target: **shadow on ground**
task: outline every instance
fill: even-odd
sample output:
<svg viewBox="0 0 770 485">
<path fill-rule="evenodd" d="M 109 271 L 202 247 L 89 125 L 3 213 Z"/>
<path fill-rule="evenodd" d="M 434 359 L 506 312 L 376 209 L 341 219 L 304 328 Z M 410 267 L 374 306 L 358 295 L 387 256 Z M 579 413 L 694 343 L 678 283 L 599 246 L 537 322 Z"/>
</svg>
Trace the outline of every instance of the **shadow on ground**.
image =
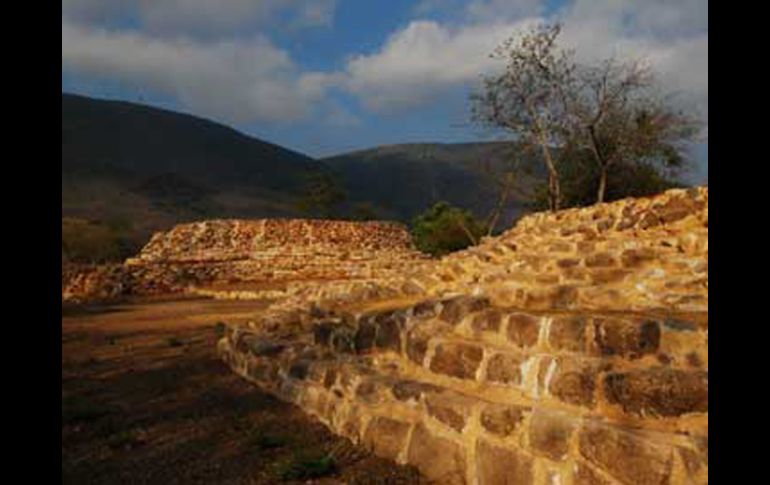
<svg viewBox="0 0 770 485">
<path fill-rule="evenodd" d="M 373 456 L 332 433 L 303 414 L 297 407 L 279 401 L 233 374 L 215 355 L 217 315 L 212 314 L 209 323 L 189 323 L 184 302 L 159 304 L 158 319 L 153 319 L 154 308 L 119 307 L 119 311 L 87 309 L 64 316 L 62 324 L 62 483 L 159 483 L 209 483 L 241 484 L 304 483 L 399 484 L 425 483 L 416 471 Z M 188 309 L 200 318 L 200 302 Z"/>
</svg>

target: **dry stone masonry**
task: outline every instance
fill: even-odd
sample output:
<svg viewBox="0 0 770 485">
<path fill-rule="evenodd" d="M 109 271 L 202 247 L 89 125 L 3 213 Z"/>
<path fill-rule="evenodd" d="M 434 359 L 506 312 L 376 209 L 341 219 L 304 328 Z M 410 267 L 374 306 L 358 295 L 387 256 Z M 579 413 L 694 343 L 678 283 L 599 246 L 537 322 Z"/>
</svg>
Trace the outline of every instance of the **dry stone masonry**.
<svg viewBox="0 0 770 485">
<path fill-rule="evenodd" d="M 427 477 L 440 484 L 681 484 L 708 483 L 708 188 L 669 191 L 655 197 L 625 200 L 586 208 L 526 216 L 512 230 L 465 251 L 402 269 L 397 275 L 360 284 L 317 285 L 286 297 L 247 325 L 229 326 L 217 347 L 222 359 L 239 374 L 287 401 L 295 403 L 337 432 L 385 457 L 417 466 Z"/>
<path fill-rule="evenodd" d="M 157 233 L 138 255 L 121 265 L 104 266 L 69 276 L 63 283 L 63 300 L 105 299 L 118 296 L 188 292 L 221 298 L 255 298 L 274 297 L 297 293 L 320 282 L 338 286 L 354 281 L 362 284 L 399 275 L 408 267 L 418 265 L 427 258 L 413 248 L 409 234 L 403 226 L 397 223 L 267 219 L 263 220 L 214 220 L 180 225 L 167 232 Z"/>
</svg>

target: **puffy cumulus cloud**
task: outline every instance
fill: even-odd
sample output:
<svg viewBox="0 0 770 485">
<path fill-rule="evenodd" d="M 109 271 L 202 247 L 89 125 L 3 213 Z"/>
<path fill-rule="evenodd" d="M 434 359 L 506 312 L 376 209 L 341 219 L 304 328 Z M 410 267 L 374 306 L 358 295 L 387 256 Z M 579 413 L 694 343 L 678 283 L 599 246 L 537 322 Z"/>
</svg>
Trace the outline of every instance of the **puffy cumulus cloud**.
<svg viewBox="0 0 770 485">
<path fill-rule="evenodd" d="M 658 74 L 666 90 L 680 92 L 683 98 L 694 102 L 708 116 L 708 63 L 707 0 L 650 0 L 643 2 L 628 0 L 579 0 L 566 4 L 559 10 L 543 17 L 543 2 L 531 1 L 474 0 L 465 3 L 466 21 L 462 24 L 416 20 L 393 34 L 377 52 L 351 57 L 347 64 L 343 86 L 357 95 L 368 109 L 383 112 L 406 110 L 434 101 L 458 86 L 473 86 L 479 76 L 500 67 L 499 63 L 488 58 L 489 53 L 506 38 L 521 32 L 537 21 L 560 20 L 564 23 L 563 43 L 576 49 L 579 58 L 586 61 L 614 55 L 622 59 L 634 57 L 647 59 Z M 426 0 L 420 7 L 423 12 L 456 4 L 455 0 Z M 534 12 L 541 12 L 540 16 L 525 16 Z"/>
<path fill-rule="evenodd" d="M 356 95 L 371 110 L 383 112 L 396 112 L 434 101 L 449 90 L 477 79 L 479 75 L 495 67 L 495 63 L 488 55 L 512 31 L 530 22 L 524 20 L 518 24 L 498 24 L 487 26 L 473 26 L 457 29 L 446 27 L 432 21 L 415 21 L 390 37 L 380 51 L 370 55 L 353 56 L 348 62 L 342 85 Z"/>
<path fill-rule="evenodd" d="M 62 17 L 74 22 L 103 24 L 110 22 L 132 21 L 140 25 L 143 31 L 159 36 L 174 36 L 181 35 L 197 37 L 209 37 L 242 35 L 257 26 L 262 26 L 282 15 L 287 15 L 291 24 L 297 27 L 327 26 L 332 23 L 338 0 L 132 0 L 62 0 Z"/>
<path fill-rule="evenodd" d="M 577 0 L 555 16 L 564 23 L 563 40 L 564 44 L 574 48 L 579 59 L 586 61 L 613 56 L 620 59 L 645 59 L 657 74 L 663 88 L 678 95 L 677 99 L 698 110 L 707 121 L 708 117 L 708 25 L 707 0 L 683 0 L 677 1 L 655 0 L 636 2 L 629 0 Z"/>
<path fill-rule="evenodd" d="M 113 79 L 171 95 L 179 100 L 180 104 L 199 114 L 234 123 L 261 121 L 281 122 L 302 119 L 312 116 L 315 108 L 322 99 L 328 84 L 328 76 L 322 73 L 301 73 L 286 52 L 273 46 L 266 38 L 258 35 L 248 40 L 204 43 L 190 39 L 178 38 L 172 40 L 154 37 L 135 31 L 113 31 L 76 25 L 62 21 L 62 68 L 81 74 Z"/>
</svg>

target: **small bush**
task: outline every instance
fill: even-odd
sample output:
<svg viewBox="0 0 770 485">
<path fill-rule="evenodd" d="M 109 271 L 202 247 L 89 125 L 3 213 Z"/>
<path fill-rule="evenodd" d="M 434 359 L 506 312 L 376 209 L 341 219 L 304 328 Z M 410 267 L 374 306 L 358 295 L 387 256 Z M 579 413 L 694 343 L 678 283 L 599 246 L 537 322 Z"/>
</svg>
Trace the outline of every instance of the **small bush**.
<svg viewBox="0 0 770 485">
<path fill-rule="evenodd" d="M 423 252 L 436 256 L 440 256 L 469 247 L 484 234 L 484 225 L 475 219 L 469 211 L 454 207 L 445 202 L 439 202 L 414 219 L 412 225 L 412 234 L 415 245 Z"/>
<path fill-rule="evenodd" d="M 265 450 L 279 448 L 286 446 L 290 443 L 290 439 L 285 435 L 278 433 L 267 432 L 263 430 L 255 430 L 250 433 L 247 443 L 261 450 Z"/>
<path fill-rule="evenodd" d="M 282 480 L 303 480 L 322 477 L 334 474 L 337 470 L 337 464 L 332 456 L 325 454 L 321 455 L 317 454 L 301 453 L 295 453 L 289 461 L 284 463 L 279 467 L 278 474 Z"/>
</svg>

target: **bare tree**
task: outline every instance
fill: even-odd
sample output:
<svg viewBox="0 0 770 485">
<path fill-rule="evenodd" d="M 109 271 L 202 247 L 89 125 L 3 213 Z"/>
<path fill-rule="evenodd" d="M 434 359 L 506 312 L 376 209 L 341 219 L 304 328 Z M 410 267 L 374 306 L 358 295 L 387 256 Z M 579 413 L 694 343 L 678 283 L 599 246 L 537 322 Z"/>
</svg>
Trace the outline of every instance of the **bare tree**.
<svg viewBox="0 0 770 485">
<path fill-rule="evenodd" d="M 582 64 L 574 61 L 574 51 L 558 48 L 556 41 L 561 29 L 559 24 L 537 26 L 519 38 L 509 38 L 491 54 L 492 58 L 505 60 L 506 64 L 502 74 L 484 77 L 481 93 L 472 95 L 474 119 L 491 126 L 508 130 L 524 146 L 537 148 L 548 171 L 548 205 L 551 210 L 558 210 L 562 204 L 561 169 L 587 153 L 597 166 L 599 175 L 596 200 L 603 203 L 607 190 L 608 172 L 615 166 L 634 164 L 654 164 L 669 169 L 681 168 L 686 162 L 686 146 L 694 139 L 700 125 L 694 117 L 675 109 L 670 97 L 661 95 L 651 69 L 640 61 L 620 62 L 612 58 L 593 64 Z"/>
<path fill-rule="evenodd" d="M 492 53 L 490 57 L 504 60 L 506 64 L 503 73 L 483 78 L 483 92 L 472 95 L 475 119 L 492 126 L 504 128 L 513 134 L 521 144 L 538 147 L 548 172 L 549 205 L 551 210 L 559 210 L 561 201 L 560 184 L 558 169 L 562 152 L 554 149 L 570 144 L 568 127 L 565 123 L 568 119 L 566 90 L 573 82 L 575 66 L 570 52 L 557 49 L 555 42 L 561 28 L 559 24 L 537 26 L 521 37 L 508 39 Z"/>
<path fill-rule="evenodd" d="M 598 203 L 604 202 L 609 169 L 620 163 L 656 163 L 666 168 L 674 168 L 682 166 L 687 143 L 691 141 L 698 130 L 699 124 L 695 118 L 674 108 L 670 100 L 658 93 L 655 77 L 649 66 L 640 61 L 620 62 L 611 57 L 594 65 L 580 66 L 568 98 L 568 114 L 571 119 L 571 128 L 580 147 L 586 148 L 599 169 L 599 180 L 596 199 Z"/>
</svg>

